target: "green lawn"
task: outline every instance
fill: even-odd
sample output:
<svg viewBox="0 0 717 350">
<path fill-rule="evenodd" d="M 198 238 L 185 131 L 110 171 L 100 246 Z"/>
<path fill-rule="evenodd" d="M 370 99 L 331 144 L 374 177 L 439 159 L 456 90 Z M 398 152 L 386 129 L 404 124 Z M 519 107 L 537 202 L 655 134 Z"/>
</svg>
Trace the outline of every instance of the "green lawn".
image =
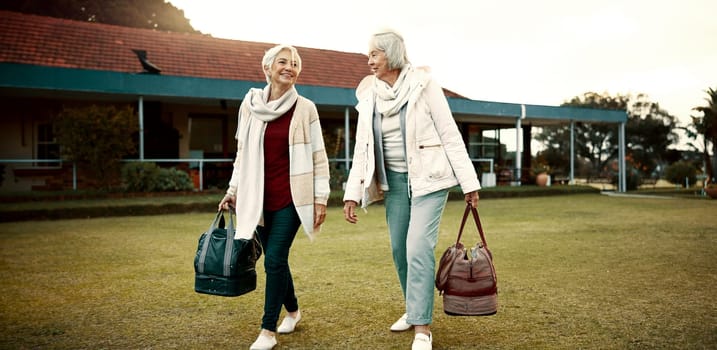
<svg viewBox="0 0 717 350">
<path fill-rule="evenodd" d="M 446 317 L 437 293 L 434 311 L 434 349 L 717 349 L 717 201 L 687 199 L 617 198 L 592 193 L 563 196 L 482 200 L 479 208 L 498 272 L 500 308 L 497 315 L 488 317 Z M 193 261 L 198 235 L 208 227 L 215 215 L 211 212 L 189 214 L 7 223 L 0 224 L 0 349 L 247 349 L 259 332 L 263 300 L 263 268 L 259 263 L 259 290 L 233 299 L 194 293 Z M 358 226 L 344 223 L 340 207 L 329 208 L 328 220 L 317 240 L 312 243 L 300 232 L 292 251 L 292 269 L 304 318 L 293 335 L 280 335 L 278 349 L 410 349 L 412 333 L 391 333 L 388 328 L 403 312 L 400 290 L 391 261 L 383 208 L 380 204 L 361 214 Z M 446 207 L 436 256 L 440 255 L 455 237 L 463 209 L 462 201 L 451 201 Z M 472 245 L 478 239 L 474 231 L 467 231 L 464 242 Z"/>
</svg>

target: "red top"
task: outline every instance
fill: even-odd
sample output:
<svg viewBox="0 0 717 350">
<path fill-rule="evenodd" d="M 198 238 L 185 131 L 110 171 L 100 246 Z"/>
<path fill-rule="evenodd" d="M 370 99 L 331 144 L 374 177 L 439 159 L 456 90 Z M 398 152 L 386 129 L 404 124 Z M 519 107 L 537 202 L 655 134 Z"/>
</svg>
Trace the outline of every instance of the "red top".
<svg viewBox="0 0 717 350">
<path fill-rule="evenodd" d="M 290 187 L 289 164 L 289 129 L 296 103 L 286 113 L 273 121 L 268 122 L 264 135 L 264 210 L 271 211 L 275 211 L 283 208 L 292 203 Z"/>
</svg>

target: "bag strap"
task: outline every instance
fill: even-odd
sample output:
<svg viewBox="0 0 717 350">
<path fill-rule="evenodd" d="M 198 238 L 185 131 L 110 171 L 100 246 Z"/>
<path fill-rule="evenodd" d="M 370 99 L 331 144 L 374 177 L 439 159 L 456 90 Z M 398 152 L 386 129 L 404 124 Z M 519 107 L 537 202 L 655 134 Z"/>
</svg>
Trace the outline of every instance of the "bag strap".
<svg viewBox="0 0 717 350">
<path fill-rule="evenodd" d="M 235 214 L 233 208 L 230 208 L 229 213 L 229 224 L 226 228 L 226 237 L 224 259 L 223 264 L 223 268 L 224 276 L 231 276 L 231 269 L 233 246 L 235 243 L 234 234 L 235 236 L 235 225 L 234 221 Z"/>
<path fill-rule="evenodd" d="M 467 203 L 458 234 L 456 245 L 460 242 L 461 237 L 469 212 L 471 212 L 477 226 L 478 230 L 483 245 L 487 250 L 487 244 L 478 212 L 476 208 L 472 207 L 470 203 Z"/>
<path fill-rule="evenodd" d="M 199 273 L 204 273 L 205 262 L 209 244 L 211 234 L 215 228 L 219 225 L 220 222 L 223 218 L 223 209 L 222 211 L 218 211 L 214 220 L 211 224 L 209 228 L 205 233 L 206 237 L 203 242 L 200 252 L 200 256 L 198 260 L 198 265 L 197 269 Z"/>
</svg>

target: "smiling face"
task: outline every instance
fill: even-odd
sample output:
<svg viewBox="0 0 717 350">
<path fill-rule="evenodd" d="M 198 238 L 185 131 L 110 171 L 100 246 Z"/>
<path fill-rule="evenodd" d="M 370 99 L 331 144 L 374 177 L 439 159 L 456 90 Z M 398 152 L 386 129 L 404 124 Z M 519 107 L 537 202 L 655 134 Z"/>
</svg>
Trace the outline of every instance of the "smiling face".
<svg viewBox="0 0 717 350">
<path fill-rule="evenodd" d="M 287 88 L 294 85 L 300 73 L 299 63 L 296 59 L 292 60 L 292 52 L 288 49 L 283 49 L 278 53 L 270 67 L 265 67 L 266 73 L 272 85 L 276 87 L 283 87 Z"/>
<path fill-rule="evenodd" d="M 369 52 L 368 57 L 368 64 L 370 68 L 373 73 L 377 78 L 390 84 L 391 85 L 394 83 L 400 72 L 400 70 L 394 69 L 393 70 L 389 69 L 389 62 L 385 52 L 376 48 L 372 48 Z"/>
</svg>

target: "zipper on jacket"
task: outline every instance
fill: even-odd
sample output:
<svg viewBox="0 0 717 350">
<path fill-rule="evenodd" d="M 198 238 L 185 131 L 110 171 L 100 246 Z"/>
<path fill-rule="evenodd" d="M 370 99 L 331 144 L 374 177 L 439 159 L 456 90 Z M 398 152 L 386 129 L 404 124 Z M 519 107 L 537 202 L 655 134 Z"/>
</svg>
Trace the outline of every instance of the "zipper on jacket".
<svg viewBox="0 0 717 350">
<path fill-rule="evenodd" d="M 441 146 L 440 144 L 435 144 L 437 145 L 419 145 L 419 149 L 430 148 L 442 147 Z"/>
</svg>

